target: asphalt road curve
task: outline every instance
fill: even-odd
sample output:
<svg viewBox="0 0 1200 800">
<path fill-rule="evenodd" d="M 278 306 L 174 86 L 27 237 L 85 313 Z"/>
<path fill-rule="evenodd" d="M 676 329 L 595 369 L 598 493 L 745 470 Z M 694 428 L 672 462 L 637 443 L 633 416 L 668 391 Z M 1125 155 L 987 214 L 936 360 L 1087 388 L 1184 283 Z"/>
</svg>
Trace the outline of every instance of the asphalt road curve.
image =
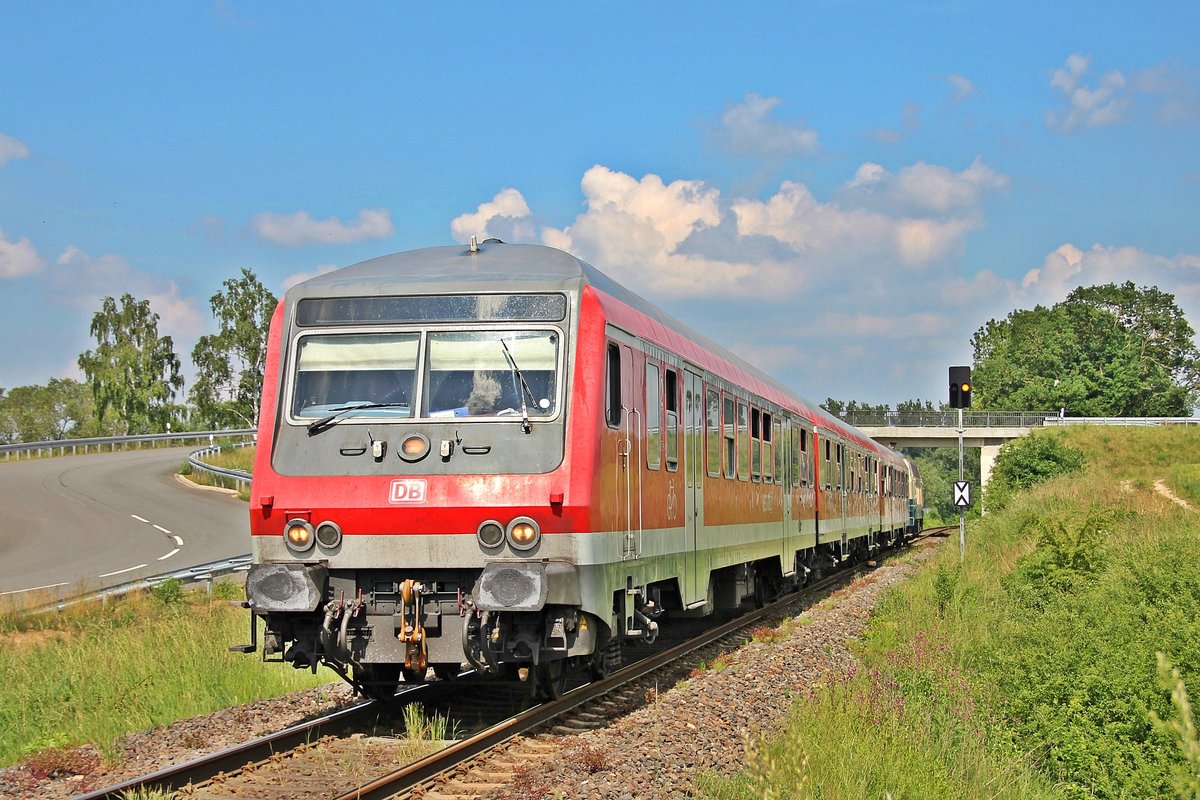
<svg viewBox="0 0 1200 800">
<path fill-rule="evenodd" d="M 82 455 L 0 463 L 0 603 L 9 596 L 37 593 L 51 598 L 71 595 L 80 590 L 96 590 L 250 552 L 247 504 L 227 493 L 184 486 L 174 475 L 193 447 Z"/>
</svg>

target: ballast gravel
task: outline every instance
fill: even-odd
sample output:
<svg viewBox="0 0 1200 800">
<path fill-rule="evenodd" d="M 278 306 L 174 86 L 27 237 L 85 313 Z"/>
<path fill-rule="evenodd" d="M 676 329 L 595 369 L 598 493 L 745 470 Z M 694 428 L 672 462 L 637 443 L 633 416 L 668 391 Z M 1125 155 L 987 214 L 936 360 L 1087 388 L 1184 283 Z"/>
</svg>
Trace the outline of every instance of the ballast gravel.
<svg viewBox="0 0 1200 800">
<path fill-rule="evenodd" d="M 724 667 L 696 671 L 688 680 L 658 693 L 651 702 L 601 730 L 565 737 L 545 735 L 543 743 L 560 747 L 561 757 L 542 762 L 519 790 L 515 787 L 493 793 L 492 798 L 555 797 L 603 800 L 669 800 L 691 797 L 697 776 L 708 771 L 731 776 L 742 767 L 746 739 L 779 727 L 786 718 L 793 698 L 813 685 L 843 678 L 859 668 L 849 643 L 860 638 L 879 599 L 933 553 L 938 540 L 924 540 L 905 559 L 896 559 L 864 574 L 820 604 L 803 611 L 801 624 L 783 626 L 788 633 L 769 642 L 752 642 L 721 658 Z M 353 702 L 349 686 L 331 685 L 223 710 L 124 737 L 121 741 L 122 762 L 104 767 L 94 746 L 65 751 L 61 772 L 42 775 L 47 765 L 26 763 L 0 771 L 0 800 L 63 800 L 219 750 Z M 600 768 L 590 774 L 579 766 L 584 758 Z"/>
</svg>

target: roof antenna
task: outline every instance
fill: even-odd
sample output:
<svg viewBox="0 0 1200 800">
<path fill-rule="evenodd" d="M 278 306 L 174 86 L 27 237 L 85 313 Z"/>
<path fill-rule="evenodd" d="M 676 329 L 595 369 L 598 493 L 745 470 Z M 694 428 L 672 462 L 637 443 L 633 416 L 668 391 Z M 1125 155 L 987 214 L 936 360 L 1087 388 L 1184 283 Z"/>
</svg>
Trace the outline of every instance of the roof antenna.
<svg viewBox="0 0 1200 800">
<path fill-rule="evenodd" d="M 479 247 L 478 240 L 476 235 L 471 235 L 470 240 L 469 251 L 474 254 L 479 252 Z"/>
</svg>

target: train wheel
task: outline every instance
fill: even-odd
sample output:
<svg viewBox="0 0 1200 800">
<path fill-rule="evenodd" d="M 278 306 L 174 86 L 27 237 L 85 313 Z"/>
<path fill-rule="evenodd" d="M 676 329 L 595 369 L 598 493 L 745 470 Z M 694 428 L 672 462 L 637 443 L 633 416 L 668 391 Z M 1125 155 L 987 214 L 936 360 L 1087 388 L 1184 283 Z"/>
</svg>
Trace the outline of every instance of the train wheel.
<svg viewBox="0 0 1200 800">
<path fill-rule="evenodd" d="M 364 695 L 378 700 L 387 701 L 393 698 L 397 689 L 401 672 L 401 664 L 366 664 L 354 669 L 355 685 Z"/>
<path fill-rule="evenodd" d="M 600 680 L 611 674 L 621 667 L 622 661 L 621 642 L 615 637 L 607 640 L 603 646 L 596 651 L 587 662 L 589 674 L 592 680 Z"/>
<path fill-rule="evenodd" d="M 529 677 L 531 694 L 534 700 L 555 700 L 561 697 L 565 691 L 569 671 L 567 659 L 557 659 L 543 662 L 531 670 Z"/>
<path fill-rule="evenodd" d="M 435 664 L 433 668 L 435 675 L 439 680 L 446 681 L 456 680 L 459 675 L 461 665 L 451 664 Z"/>
</svg>

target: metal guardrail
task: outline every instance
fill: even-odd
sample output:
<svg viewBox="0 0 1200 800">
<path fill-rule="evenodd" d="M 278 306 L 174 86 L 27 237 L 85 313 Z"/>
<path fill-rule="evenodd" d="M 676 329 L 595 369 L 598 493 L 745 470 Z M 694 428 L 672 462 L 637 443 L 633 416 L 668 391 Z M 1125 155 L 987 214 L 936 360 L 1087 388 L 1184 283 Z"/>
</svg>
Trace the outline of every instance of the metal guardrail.
<svg viewBox="0 0 1200 800">
<path fill-rule="evenodd" d="M 204 472 L 212 476 L 220 485 L 224 486 L 226 482 L 231 483 L 236 487 L 249 486 L 252 479 L 252 474 L 241 470 L 223 468 L 209 464 L 202 460 L 202 456 L 218 454 L 222 451 L 222 445 L 209 445 L 211 446 L 196 450 L 189 454 L 188 463 L 192 469 Z M 252 444 L 252 442 L 241 442 L 233 444 L 233 447 L 243 447 Z"/>
<path fill-rule="evenodd" d="M 0 445 L 0 452 L 5 460 L 21 459 L 23 455 L 31 458 L 57 454 L 61 455 L 110 451 L 129 449 L 132 444 L 139 448 L 146 443 L 158 444 L 165 443 L 170 446 L 172 442 L 184 443 L 208 440 L 210 445 L 214 444 L 216 439 L 251 436 L 256 435 L 256 429 L 244 429 L 213 431 L 176 432 L 127 436 L 70 439 Z"/>
<path fill-rule="evenodd" d="M 217 578 L 248 570 L 251 562 L 251 553 L 234 557 L 123 583 L 100 590 L 77 594 L 71 593 L 72 588 L 64 587 L 69 594 L 61 595 L 55 600 L 32 607 L 21 609 L 22 613 L 40 613 L 58 611 L 81 603 L 98 600 L 102 602 L 138 591 L 145 591 L 168 580 L 175 579 L 186 585 L 205 583 L 211 594 L 212 582 Z"/>
<path fill-rule="evenodd" d="M 1163 426 L 1186 425 L 1200 425 L 1200 418 L 1192 417 L 1113 417 L 1099 418 L 1077 417 L 1055 417 L 1046 419 L 1044 425 L 1050 426 L 1093 425 L 1122 426 Z"/>
</svg>

